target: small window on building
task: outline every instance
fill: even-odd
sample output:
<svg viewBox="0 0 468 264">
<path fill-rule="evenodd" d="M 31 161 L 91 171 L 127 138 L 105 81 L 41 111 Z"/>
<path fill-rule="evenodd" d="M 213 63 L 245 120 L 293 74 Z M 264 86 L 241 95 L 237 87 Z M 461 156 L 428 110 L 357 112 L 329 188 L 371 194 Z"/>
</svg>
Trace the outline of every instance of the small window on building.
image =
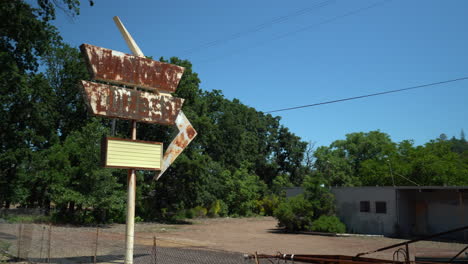
<svg viewBox="0 0 468 264">
<path fill-rule="evenodd" d="M 386 214 L 387 210 L 386 209 L 386 202 L 384 202 L 378 201 L 380 202 L 375 202 L 376 209 L 376 213 L 379 213 Z"/>
<path fill-rule="evenodd" d="M 360 201 L 360 212 L 370 212 L 370 202 L 368 201 Z"/>
</svg>

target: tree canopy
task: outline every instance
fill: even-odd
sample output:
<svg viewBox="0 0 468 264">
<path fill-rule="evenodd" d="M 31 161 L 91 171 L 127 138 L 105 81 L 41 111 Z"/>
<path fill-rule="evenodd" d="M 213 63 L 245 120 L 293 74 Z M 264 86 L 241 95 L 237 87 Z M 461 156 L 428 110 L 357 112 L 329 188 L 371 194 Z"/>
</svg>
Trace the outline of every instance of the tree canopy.
<svg viewBox="0 0 468 264">
<path fill-rule="evenodd" d="M 200 88 L 201 81 L 197 73 L 193 72 L 191 62 L 175 57 L 160 60 L 182 66 L 186 69 L 175 96 L 186 98 L 183 110 L 199 134 L 158 182 L 152 180 L 154 172 L 140 171 L 137 176 L 137 214 L 146 219 L 165 217 L 194 208 L 205 208 L 211 215 L 246 215 L 272 212 L 284 187 L 305 184 L 310 188 L 308 200 L 317 200 L 315 207 L 320 209 L 328 194 L 317 187 L 317 180 L 328 186 L 343 185 L 349 186 L 370 185 L 467 185 L 468 159 L 468 147 L 463 130 L 459 139 L 442 136 L 418 147 L 409 139 L 395 144 L 387 134 L 377 131 L 350 133 L 344 139 L 316 149 L 282 125 L 279 118 L 244 105 L 237 99 L 227 99 L 220 90 L 205 91 Z M 88 114 L 78 86 L 79 80 L 89 80 L 89 76 L 79 50 L 66 44 L 61 38 L 59 32 L 49 22 L 55 18 L 55 8 L 63 9 L 71 15 L 78 15 L 80 2 L 76 0 L 49 1 L 38 0 L 34 8 L 25 1 L 4 1 L 0 4 L 1 32 L 0 51 L 0 207 L 9 207 L 13 204 L 25 207 L 54 208 L 59 218 L 65 221 L 92 222 L 119 221 L 123 220 L 126 178 L 126 171 L 99 168 L 99 140 L 110 133 L 111 119 L 93 117 Z M 172 127 L 139 123 L 137 139 L 152 141 L 162 141 L 167 147 L 178 131 Z M 116 120 L 116 137 L 129 138 L 130 121 Z"/>
</svg>

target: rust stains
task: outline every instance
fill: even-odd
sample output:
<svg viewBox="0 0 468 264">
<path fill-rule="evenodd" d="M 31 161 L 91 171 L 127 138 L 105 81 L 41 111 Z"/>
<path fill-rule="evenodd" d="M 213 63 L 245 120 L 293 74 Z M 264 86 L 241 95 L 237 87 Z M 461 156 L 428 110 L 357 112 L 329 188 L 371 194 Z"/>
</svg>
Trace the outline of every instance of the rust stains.
<svg viewBox="0 0 468 264">
<path fill-rule="evenodd" d="M 187 127 L 187 135 L 189 139 L 193 139 L 197 133 L 193 127 L 192 126 L 188 126 L 190 127 Z"/>
<path fill-rule="evenodd" d="M 180 112 L 184 101 L 183 99 L 170 96 L 158 95 L 148 92 L 137 91 L 104 84 L 86 81 L 81 81 L 86 103 L 91 113 L 95 115 L 116 118 L 135 120 L 142 122 L 170 125 L 174 124 L 176 119 Z"/>
<path fill-rule="evenodd" d="M 175 92 L 182 76 L 185 68 L 176 65 L 155 61 L 147 58 L 135 56 L 116 51 L 87 44 L 82 44 L 80 48 L 88 64 L 89 71 L 93 79 L 110 82 L 153 90 L 163 91 L 170 93 Z"/>
</svg>

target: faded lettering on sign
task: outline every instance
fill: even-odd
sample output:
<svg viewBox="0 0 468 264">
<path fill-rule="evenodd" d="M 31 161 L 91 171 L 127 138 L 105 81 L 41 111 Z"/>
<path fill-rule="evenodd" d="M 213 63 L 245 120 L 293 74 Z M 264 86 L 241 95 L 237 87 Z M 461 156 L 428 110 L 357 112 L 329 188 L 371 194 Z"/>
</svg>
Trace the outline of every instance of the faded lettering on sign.
<svg viewBox="0 0 468 264">
<path fill-rule="evenodd" d="M 176 65 L 155 61 L 144 57 L 140 57 L 127 54 L 121 52 L 103 48 L 83 43 L 80 47 L 88 63 L 88 67 L 93 79 L 138 87 L 147 89 L 167 92 L 171 93 L 176 91 L 178 85 L 184 71 L 184 68 Z"/>
<path fill-rule="evenodd" d="M 158 95 L 148 92 L 127 89 L 115 86 L 87 81 L 82 81 L 82 85 L 88 109 L 95 115 L 118 118 L 135 120 L 148 123 L 169 124 L 174 124 L 183 104 L 184 99 L 170 96 Z"/>
</svg>

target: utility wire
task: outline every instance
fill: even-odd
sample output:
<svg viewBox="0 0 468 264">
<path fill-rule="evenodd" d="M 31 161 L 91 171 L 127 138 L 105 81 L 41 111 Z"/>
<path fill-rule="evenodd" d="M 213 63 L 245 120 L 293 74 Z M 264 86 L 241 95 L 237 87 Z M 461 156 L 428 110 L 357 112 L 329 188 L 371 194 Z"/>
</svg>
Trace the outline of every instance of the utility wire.
<svg viewBox="0 0 468 264">
<path fill-rule="evenodd" d="M 357 14 L 362 12 L 382 5 L 387 2 L 392 0 L 384 0 L 379 2 L 359 8 L 353 10 L 337 16 L 324 20 L 321 22 L 304 27 L 293 31 L 282 34 L 267 40 L 262 41 L 252 44 L 247 47 L 235 50 L 228 53 L 224 54 L 226 56 L 219 56 L 200 61 L 201 62 L 208 62 L 218 60 L 225 57 L 230 56 L 243 51 L 246 49 L 257 47 L 266 44 L 270 43 L 273 41 L 285 38 L 298 33 L 309 30 L 322 25 L 330 23 L 343 18 Z"/>
<path fill-rule="evenodd" d="M 468 79 L 468 76 L 460 78 L 442 81 L 426 84 L 399 89 L 386 91 L 382 92 L 364 95 L 346 98 L 329 101 L 317 103 L 306 105 L 293 107 L 275 110 L 265 112 L 270 113 L 297 109 L 311 107 L 328 104 L 336 103 L 340 102 L 354 100 L 369 97 L 377 96 L 387 94 L 400 92 L 410 90 L 422 88 L 439 85 L 466 80 Z"/>
<path fill-rule="evenodd" d="M 328 5 L 336 0 L 327 0 L 319 3 L 315 5 L 305 8 L 299 10 L 293 13 L 275 18 L 269 21 L 260 24 L 252 28 L 232 34 L 223 38 L 205 43 L 193 48 L 186 50 L 180 54 L 185 55 L 191 54 L 197 51 L 202 49 L 211 47 L 222 44 L 229 41 L 239 38 L 245 35 L 253 33 L 258 32 L 274 24 L 282 23 L 294 17 L 303 15 L 311 12 L 317 9 L 319 9 Z"/>
</svg>

